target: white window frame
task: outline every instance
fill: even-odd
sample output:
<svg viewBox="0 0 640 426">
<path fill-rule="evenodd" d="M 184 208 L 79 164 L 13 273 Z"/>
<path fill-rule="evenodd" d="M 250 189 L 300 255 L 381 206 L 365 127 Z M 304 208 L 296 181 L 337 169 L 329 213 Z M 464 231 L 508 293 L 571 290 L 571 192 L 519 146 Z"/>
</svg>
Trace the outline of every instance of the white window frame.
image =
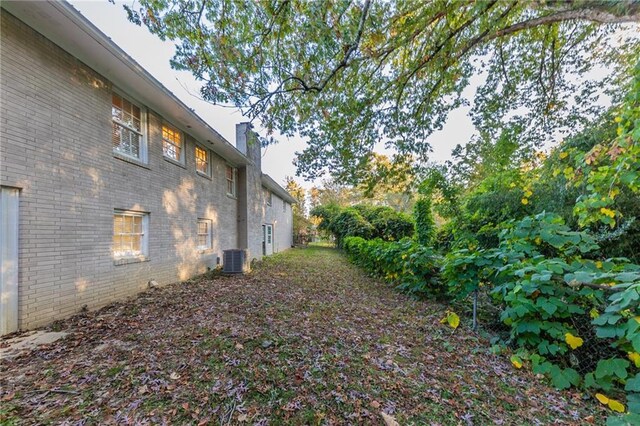
<svg viewBox="0 0 640 426">
<path fill-rule="evenodd" d="M 145 260 L 148 256 L 148 245 L 149 223 L 149 214 L 145 212 L 131 211 L 127 210 L 115 209 L 113 213 L 113 237 L 116 237 L 115 228 L 115 220 L 116 216 L 131 217 L 142 217 L 141 225 L 140 253 L 116 254 L 115 247 L 112 241 L 112 255 L 115 260 L 123 260 L 132 259 Z M 139 235 L 135 233 L 121 233 L 117 235 Z"/>
<path fill-rule="evenodd" d="M 112 147 L 113 153 L 120 156 L 138 161 L 146 164 L 148 160 L 147 137 L 147 113 L 146 108 L 116 90 L 113 90 L 111 103 L 113 111 L 113 95 L 119 96 L 122 100 L 126 100 L 140 109 L 140 131 L 139 131 L 127 124 L 114 117 L 112 111 L 111 115 L 112 127 L 115 122 L 115 124 L 139 135 L 140 139 L 139 156 L 137 157 L 121 151 L 114 147 Z M 113 145 L 113 140 L 111 142 Z"/>
<path fill-rule="evenodd" d="M 196 239 L 197 250 L 204 251 L 212 249 L 212 225 L 213 223 L 211 219 L 198 218 L 197 223 L 197 241 Z M 207 231 L 206 234 L 200 232 L 200 223 L 206 223 L 207 227 Z M 200 236 L 204 236 L 202 235 L 206 235 L 206 245 L 200 245 Z"/>
<path fill-rule="evenodd" d="M 237 168 L 227 164 L 225 168 L 225 178 L 227 185 L 226 191 L 228 196 L 235 198 L 237 193 Z M 232 179 L 229 179 L 228 172 L 230 168 L 232 172 Z M 231 184 L 231 193 L 229 190 L 229 184 Z"/>
<path fill-rule="evenodd" d="M 186 141 L 185 133 L 175 126 L 167 122 L 163 122 L 161 127 L 162 137 L 162 149 L 164 158 L 177 163 L 184 165 L 185 161 L 185 157 Z M 167 156 L 167 151 L 165 148 L 165 143 L 176 147 L 176 144 L 172 141 L 164 138 L 164 129 L 165 127 L 175 132 L 180 135 L 180 140 L 181 144 L 179 148 L 179 158 L 174 158 L 168 155 Z"/>
<path fill-rule="evenodd" d="M 201 175 L 208 177 L 211 177 L 211 171 L 212 167 L 211 162 L 211 158 L 212 158 L 210 150 L 207 149 L 195 143 L 194 151 L 195 163 L 196 172 Z M 206 170 L 205 172 L 198 170 L 198 162 L 200 161 L 197 155 L 197 149 L 204 151 L 206 155 Z"/>
</svg>

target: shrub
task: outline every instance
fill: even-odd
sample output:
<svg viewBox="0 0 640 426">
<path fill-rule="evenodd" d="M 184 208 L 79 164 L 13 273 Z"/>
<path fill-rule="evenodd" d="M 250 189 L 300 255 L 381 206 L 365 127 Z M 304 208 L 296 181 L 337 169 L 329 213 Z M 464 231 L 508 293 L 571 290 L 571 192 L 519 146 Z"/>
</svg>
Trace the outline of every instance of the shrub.
<svg viewBox="0 0 640 426">
<path fill-rule="evenodd" d="M 335 238 L 338 246 L 342 246 L 342 240 L 349 236 L 357 236 L 367 239 L 379 238 L 386 241 L 394 241 L 413 236 L 414 230 L 414 223 L 411 217 L 405 214 L 397 212 L 389 207 L 358 205 L 346 208 L 342 208 L 335 205 L 317 206 L 312 210 L 311 214 L 322 219 L 318 229 L 330 232 Z"/>
<path fill-rule="evenodd" d="M 349 237 L 344 240 L 344 249 L 352 261 L 374 275 L 382 278 L 395 286 L 399 290 L 418 297 L 430 297 L 441 299 L 445 293 L 445 287 L 438 278 L 439 264 L 438 258 L 430 248 L 423 246 L 408 238 L 395 242 L 388 242 L 380 239 L 368 240 L 358 237 Z"/>
<path fill-rule="evenodd" d="M 435 225 L 431 208 L 431 202 L 430 198 L 424 197 L 418 200 L 417 200 L 414 206 L 414 215 L 416 231 L 417 242 L 425 246 L 429 246 L 433 243 Z"/>
<path fill-rule="evenodd" d="M 494 249 L 460 250 L 449 253 L 443 264 L 443 277 L 448 281 L 450 294 L 463 296 L 481 286 L 489 286 L 495 302 L 503 307 L 500 318 L 511 330 L 510 344 L 516 346 L 520 359 L 530 359 L 534 373 L 549 375 L 556 388 L 567 388 L 576 384 L 610 393 L 625 387 L 630 411 L 640 410 L 640 266 L 631 264 L 625 259 L 598 259 L 589 257 L 599 249 L 593 237 L 586 232 L 571 231 L 559 216 L 544 213 L 536 216 L 506 223 L 500 235 L 500 246 Z"/>
<path fill-rule="evenodd" d="M 373 237 L 375 229 L 356 209 L 348 208 L 341 211 L 332 221 L 330 225 L 330 229 L 333 233 L 336 239 L 337 245 L 341 248 L 343 239 L 350 236 L 356 236 L 368 239 Z"/>
</svg>

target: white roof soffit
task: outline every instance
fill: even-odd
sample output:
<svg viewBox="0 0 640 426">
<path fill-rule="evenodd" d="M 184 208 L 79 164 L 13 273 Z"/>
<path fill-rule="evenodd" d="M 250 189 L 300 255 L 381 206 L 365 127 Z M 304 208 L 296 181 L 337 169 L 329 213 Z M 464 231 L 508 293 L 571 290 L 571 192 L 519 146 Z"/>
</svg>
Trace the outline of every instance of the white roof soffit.
<svg viewBox="0 0 640 426">
<path fill-rule="evenodd" d="M 247 165 L 247 158 L 222 136 L 211 127 L 149 73 L 67 2 L 63 1 L 13 1 L 1 0 L 0 6 L 108 79 L 118 88 L 161 115 L 170 122 L 195 138 L 201 143 L 208 145 L 213 151 L 235 165 Z"/>
<path fill-rule="evenodd" d="M 261 178 L 262 182 L 262 185 L 281 198 L 291 204 L 297 203 L 297 200 L 290 195 L 287 191 L 268 175 L 262 174 Z"/>
</svg>

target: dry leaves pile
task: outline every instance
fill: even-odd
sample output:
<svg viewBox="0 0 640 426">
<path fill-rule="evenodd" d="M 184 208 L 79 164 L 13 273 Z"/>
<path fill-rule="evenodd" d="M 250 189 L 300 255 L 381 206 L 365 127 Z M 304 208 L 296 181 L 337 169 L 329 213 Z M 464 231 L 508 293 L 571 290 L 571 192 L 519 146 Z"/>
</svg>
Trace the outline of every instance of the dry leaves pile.
<svg viewBox="0 0 640 426">
<path fill-rule="evenodd" d="M 250 275 L 234 277 L 209 276 L 145 293 L 135 299 L 72 318 L 55 326 L 71 333 L 68 338 L 13 360 L 0 360 L 0 422 L 34 424 L 48 423 L 127 424 L 399 424 L 581 424 L 602 421 L 602 409 L 582 400 L 579 394 L 554 391 L 525 371 L 515 371 L 507 358 L 490 355 L 487 342 L 466 331 L 439 324 L 446 307 L 434 303 L 413 301 L 378 282 L 348 263 L 336 249 L 312 247 L 292 250 L 264 261 Z"/>
</svg>

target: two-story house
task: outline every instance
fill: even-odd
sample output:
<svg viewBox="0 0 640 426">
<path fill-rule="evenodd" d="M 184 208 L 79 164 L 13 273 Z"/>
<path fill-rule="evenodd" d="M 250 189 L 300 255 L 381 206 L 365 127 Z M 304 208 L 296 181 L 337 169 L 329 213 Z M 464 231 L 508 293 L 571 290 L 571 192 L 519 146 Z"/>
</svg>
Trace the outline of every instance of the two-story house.
<svg viewBox="0 0 640 426">
<path fill-rule="evenodd" d="M 84 307 L 93 309 L 144 290 L 152 279 L 160 284 L 180 281 L 219 265 L 226 249 L 247 249 L 250 259 L 289 248 L 292 243 L 292 197 L 272 179 L 261 172 L 261 149 L 249 124 L 238 124 L 235 146 L 228 142 L 71 6 L 59 1 L 23 2 L 1 2 L 0 81 L 0 334 L 32 328 L 72 315 Z"/>
</svg>

